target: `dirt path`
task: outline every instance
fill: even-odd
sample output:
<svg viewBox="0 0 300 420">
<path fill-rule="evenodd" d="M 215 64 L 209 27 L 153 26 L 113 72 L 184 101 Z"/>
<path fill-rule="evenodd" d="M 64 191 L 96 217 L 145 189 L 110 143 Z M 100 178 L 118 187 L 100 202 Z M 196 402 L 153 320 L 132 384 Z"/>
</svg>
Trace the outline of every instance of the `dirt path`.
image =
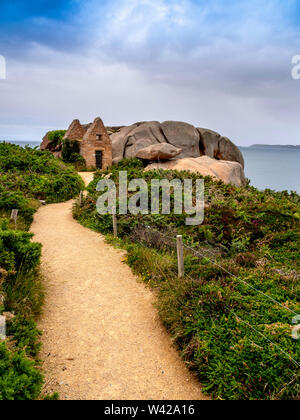
<svg viewBox="0 0 300 420">
<path fill-rule="evenodd" d="M 102 236 L 83 227 L 73 220 L 71 213 L 72 202 L 41 207 L 37 213 L 31 230 L 35 235 L 35 240 L 43 244 L 42 268 L 46 279 L 46 302 L 43 316 L 39 325 L 43 333 L 43 349 L 41 355 L 44 365 L 47 392 L 57 391 L 62 399 L 134 399 L 205 399 L 201 393 L 200 385 L 184 366 L 160 322 L 156 311 L 153 306 L 153 295 L 143 284 L 139 283 L 128 266 L 121 262 L 125 254 L 106 244 Z M 92 177 L 86 172 L 83 176 L 87 183 Z"/>
</svg>

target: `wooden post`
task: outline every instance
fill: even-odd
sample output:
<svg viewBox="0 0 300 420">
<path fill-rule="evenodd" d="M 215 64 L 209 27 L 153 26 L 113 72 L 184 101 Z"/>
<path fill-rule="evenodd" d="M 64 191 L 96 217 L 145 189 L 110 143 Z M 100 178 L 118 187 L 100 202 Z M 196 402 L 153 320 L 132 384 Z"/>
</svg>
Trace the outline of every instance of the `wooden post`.
<svg viewBox="0 0 300 420">
<path fill-rule="evenodd" d="M 178 278 L 180 278 L 184 277 L 184 264 L 183 245 L 183 240 L 181 235 L 178 235 L 177 238 L 177 248 L 178 266 Z"/>
<path fill-rule="evenodd" d="M 82 207 L 83 203 L 83 193 L 84 192 L 80 191 L 79 200 L 79 206 Z"/>
<path fill-rule="evenodd" d="M 20 210 L 16 209 L 13 209 L 11 213 L 11 220 L 13 220 L 15 224 L 15 230 L 17 227 L 17 223 L 18 211 Z"/>
<path fill-rule="evenodd" d="M 116 214 L 114 214 L 112 215 L 113 219 L 113 227 L 114 237 L 118 237 L 117 222 L 117 218 Z"/>
<path fill-rule="evenodd" d="M 6 320 L 5 316 L 0 316 L 0 340 L 5 340 L 6 338 Z"/>
</svg>

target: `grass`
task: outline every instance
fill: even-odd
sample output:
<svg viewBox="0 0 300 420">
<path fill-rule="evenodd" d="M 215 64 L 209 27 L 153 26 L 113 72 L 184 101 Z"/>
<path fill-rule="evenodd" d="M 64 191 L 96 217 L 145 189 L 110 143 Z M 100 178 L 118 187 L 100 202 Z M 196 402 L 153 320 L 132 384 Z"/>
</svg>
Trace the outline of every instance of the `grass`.
<svg viewBox="0 0 300 420">
<path fill-rule="evenodd" d="M 130 215 L 118 216 L 119 239 L 111 238 L 112 226 L 112 216 L 102 216 L 97 213 L 95 206 L 98 194 L 95 190 L 97 181 L 108 175 L 118 184 L 118 170 L 128 170 L 128 179 L 143 178 L 149 185 L 152 178 L 191 178 L 195 180 L 198 176 L 186 172 L 158 171 L 144 173 L 141 163 L 135 160 L 130 160 L 96 175 L 89 187 L 89 195 L 85 200 L 82 208 L 74 205 L 74 217 L 85 226 L 105 234 L 111 243 L 127 250 L 127 263 L 157 294 L 157 305 L 161 319 L 173 338 L 182 356 L 190 368 L 197 374 L 205 392 L 215 399 L 238 399 L 242 400 L 273 399 L 299 399 L 300 393 L 299 369 L 292 359 L 300 363 L 300 341 L 294 340 L 291 335 L 293 314 L 265 296 L 268 295 L 292 311 L 300 313 L 299 296 L 300 260 L 299 256 L 300 234 L 300 197 L 295 193 L 267 191 L 260 191 L 250 186 L 238 188 L 205 177 L 205 196 L 206 208 L 204 224 L 197 227 L 185 226 L 185 215 L 148 216 Z M 185 252 L 185 279 L 178 280 L 174 237 L 178 234 L 183 234 L 184 243 L 192 249 Z M 145 225 L 150 226 L 153 230 L 145 229 Z"/>
</svg>

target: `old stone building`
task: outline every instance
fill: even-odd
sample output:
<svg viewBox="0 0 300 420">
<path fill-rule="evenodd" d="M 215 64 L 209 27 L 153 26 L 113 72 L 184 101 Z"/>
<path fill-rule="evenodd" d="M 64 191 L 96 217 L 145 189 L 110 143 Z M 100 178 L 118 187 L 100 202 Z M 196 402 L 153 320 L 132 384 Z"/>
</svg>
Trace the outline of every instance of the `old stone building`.
<svg viewBox="0 0 300 420">
<path fill-rule="evenodd" d="M 71 124 L 64 138 L 70 140 L 76 140 L 80 142 L 80 154 L 82 155 L 86 162 L 87 167 L 91 167 L 99 169 L 105 169 L 112 165 L 112 145 L 111 140 L 103 123 L 100 118 L 96 118 L 92 124 L 82 125 L 79 120 L 74 120 Z"/>
<path fill-rule="evenodd" d="M 88 127 L 86 133 L 85 133 L 81 143 L 81 154 L 84 158 L 88 167 L 95 167 L 98 169 L 105 169 L 112 165 L 112 142 L 102 121 L 100 118 L 96 118 L 93 124 Z"/>
</svg>

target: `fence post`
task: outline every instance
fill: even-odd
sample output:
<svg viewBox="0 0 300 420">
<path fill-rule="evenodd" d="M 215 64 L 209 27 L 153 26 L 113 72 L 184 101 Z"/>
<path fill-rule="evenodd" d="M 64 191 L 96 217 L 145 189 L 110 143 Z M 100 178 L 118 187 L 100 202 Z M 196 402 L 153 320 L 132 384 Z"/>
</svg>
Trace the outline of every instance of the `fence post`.
<svg viewBox="0 0 300 420">
<path fill-rule="evenodd" d="M 117 221 L 117 217 L 116 214 L 114 214 L 112 215 L 113 221 L 113 229 L 114 237 L 118 237 Z"/>
<path fill-rule="evenodd" d="M 11 213 L 11 220 L 13 220 L 15 225 L 15 230 L 17 226 L 17 222 L 18 212 L 20 210 L 16 209 L 13 209 Z"/>
<path fill-rule="evenodd" d="M 6 338 L 6 318 L 4 316 L 0 316 L 0 340 L 5 340 Z"/>
<path fill-rule="evenodd" d="M 178 235 L 177 238 L 177 248 L 178 266 L 178 278 L 180 278 L 184 277 L 184 263 L 183 246 L 183 242 L 182 235 Z"/>
<path fill-rule="evenodd" d="M 83 201 L 83 193 L 84 192 L 80 191 L 79 200 L 79 206 L 82 207 Z"/>
</svg>

